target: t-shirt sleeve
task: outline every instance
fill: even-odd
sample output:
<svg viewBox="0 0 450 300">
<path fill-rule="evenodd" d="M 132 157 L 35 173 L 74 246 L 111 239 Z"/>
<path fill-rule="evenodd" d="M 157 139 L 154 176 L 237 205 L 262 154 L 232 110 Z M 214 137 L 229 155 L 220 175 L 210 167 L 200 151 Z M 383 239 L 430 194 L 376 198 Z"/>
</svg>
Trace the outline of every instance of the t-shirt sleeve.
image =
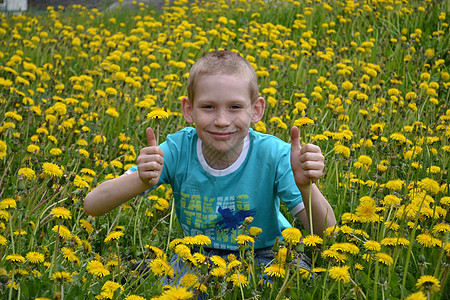
<svg viewBox="0 0 450 300">
<path fill-rule="evenodd" d="M 295 182 L 291 166 L 290 159 L 290 146 L 288 145 L 282 149 L 280 157 L 278 162 L 277 169 L 276 183 L 277 191 L 280 200 L 284 202 L 287 206 L 290 211 L 294 216 L 300 211 L 304 209 L 304 205 L 301 194 Z"/>
</svg>

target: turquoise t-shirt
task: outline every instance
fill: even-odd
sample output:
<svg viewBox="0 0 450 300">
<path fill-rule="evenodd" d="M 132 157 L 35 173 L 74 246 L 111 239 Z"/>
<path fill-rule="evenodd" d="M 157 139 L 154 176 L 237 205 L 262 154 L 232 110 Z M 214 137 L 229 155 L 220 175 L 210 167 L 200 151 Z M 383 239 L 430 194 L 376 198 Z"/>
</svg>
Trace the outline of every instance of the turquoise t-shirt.
<svg viewBox="0 0 450 300">
<path fill-rule="evenodd" d="M 253 221 L 250 226 L 260 227 L 263 231 L 255 243 L 255 249 L 272 246 L 278 236 L 282 240 L 281 231 L 291 226 L 287 220 L 280 211 L 280 198 L 294 215 L 304 208 L 301 195 L 295 183 L 290 163 L 290 145 L 274 136 L 260 133 L 250 129 L 249 134 L 244 141 L 244 146 L 240 156 L 234 164 L 223 170 L 212 169 L 206 162 L 203 156 L 201 142 L 194 128 L 188 127 L 178 132 L 167 136 L 166 141 L 160 145 L 164 153 L 164 167 L 158 184 L 170 184 L 173 190 L 176 214 L 185 235 L 192 236 L 199 234 L 207 235 L 212 241 L 211 247 L 218 249 L 236 250 L 238 246 L 235 240 L 236 236 L 242 233 L 239 227 L 247 216 L 253 216 Z"/>
</svg>

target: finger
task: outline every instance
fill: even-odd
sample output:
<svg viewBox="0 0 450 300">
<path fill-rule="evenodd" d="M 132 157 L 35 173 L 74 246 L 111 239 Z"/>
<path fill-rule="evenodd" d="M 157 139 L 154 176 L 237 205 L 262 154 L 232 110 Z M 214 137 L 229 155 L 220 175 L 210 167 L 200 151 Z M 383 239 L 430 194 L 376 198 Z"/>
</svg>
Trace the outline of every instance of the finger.
<svg viewBox="0 0 450 300">
<path fill-rule="evenodd" d="M 299 130 L 297 126 L 293 126 L 291 129 L 291 151 L 294 150 L 299 150 L 301 149 L 300 144 L 300 137 Z"/>
<path fill-rule="evenodd" d="M 301 152 L 302 154 L 309 153 L 316 153 L 321 154 L 321 150 L 319 146 L 312 144 L 307 144 L 301 147 Z"/>
<path fill-rule="evenodd" d="M 155 135 L 152 128 L 148 127 L 146 130 L 146 135 L 149 146 L 157 146 L 157 142 L 156 141 Z"/>
<path fill-rule="evenodd" d="M 145 171 L 154 170 L 162 170 L 163 166 L 163 164 L 157 161 L 153 161 L 153 160 L 151 161 L 145 161 L 140 163 L 141 170 Z"/>
<path fill-rule="evenodd" d="M 146 159 L 149 160 L 159 160 L 164 156 L 164 152 L 163 151 L 160 147 L 154 146 L 142 148 L 140 151 L 140 156 L 146 156 Z"/>
<path fill-rule="evenodd" d="M 314 161 L 323 162 L 324 162 L 325 159 L 323 155 L 319 152 L 307 152 L 300 155 L 300 162 Z M 303 147 L 302 148 L 303 150 Z"/>
<path fill-rule="evenodd" d="M 301 168 L 306 171 L 309 170 L 313 171 L 316 170 L 321 171 L 324 169 L 324 165 L 322 162 L 318 161 L 306 161 L 301 164 Z"/>
<path fill-rule="evenodd" d="M 314 182 L 315 182 L 320 178 L 323 176 L 323 172 L 319 170 L 308 170 L 304 171 L 304 176 L 310 179 Z"/>
</svg>

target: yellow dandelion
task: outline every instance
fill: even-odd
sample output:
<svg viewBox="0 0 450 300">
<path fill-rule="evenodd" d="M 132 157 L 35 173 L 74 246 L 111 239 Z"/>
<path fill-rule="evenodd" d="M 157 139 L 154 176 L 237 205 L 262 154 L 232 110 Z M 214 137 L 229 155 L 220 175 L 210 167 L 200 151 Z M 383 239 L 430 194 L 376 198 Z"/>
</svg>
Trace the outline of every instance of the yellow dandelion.
<svg viewBox="0 0 450 300">
<path fill-rule="evenodd" d="M 283 278 L 285 277 L 286 271 L 283 265 L 279 264 L 272 264 L 264 269 L 264 273 L 270 275 L 268 276 Z"/>
<path fill-rule="evenodd" d="M 38 264 L 44 262 L 44 255 L 41 253 L 33 251 L 26 253 L 26 256 L 25 256 L 28 261 L 33 264 Z"/>
<path fill-rule="evenodd" d="M 243 264 L 238 260 L 233 260 L 228 263 L 227 268 L 228 271 L 232 271 L 233 269 L 237 269 Z"/>
<path fill-rule="evenodd" d="M 182 300 L 189 299 L 193 297 L 193 292 L 187 290 L 186 288 L 182 287 L 169 287 L 168 289 L 164 291 L 161 298 L 164 299 L 171 299 Z"/>
<path fill-rule="evenodd" d="M 380 251 L 381 249 L 381 245 L 377 241 L 369 240 L 365 242 L 364 245 L 365 248 L 370 251 Z"/>
<path fill-rule="evenodd" d="M 440 189 L 439 183 L 432 179 L 428 178 L 423 178 L 419 183 L 419 187 L 424 190 L 431 194 L 435 194 L 439 193 Z"/>
<path fill-rule="evenodd" d="M 168 201 L 164 198 L 157 197 L 153 198 L 152 199 L 152 200 L 156 200 L 156 202 L 153 206 L 154 208 L 158 210 L 163 211 L 167 210 L 169 207 L 170 206 Z"/>
<path fill-rule="evenodd" d="M 403 180 L 399 179 L 395 180 L 392 180 L 386 183 L 385 186 L 386 188 L 390 190 L 397 191 L 401 190 L 405 184 Z"/>
<path fill-rule="evenodd" d="M 358 217 L 358 220 L 363 223 L 365 223 L 376 222 L 380 220 L 380 216 L 377 213 L 377 208 L 374 201 L 366 201 L 368 202 L 363 202 L 358 205 L 356 209 L 355 213 Z"/>
<path fill-rule="evenodd" d="M 63 207 L 54 207 L 50 212 L 50 214 L 57 218 L 62 219 L 71 219 L 71 214 L 70 210 L 67 209 Z"/>
<path fill-rule="evenodd" d="M 63 170 L 57 165 L 52 163 L 46 162 L 44 162 L 42 168 L 44 173 L 51 176 L 60 178 L 63 174 Z"/>
<path fill-rule="evenodd" d="M 437 224 L 433 227 L 432 232 L 437 235 L 438 234 L 444 234 L 450 232 L 450 224 L 444 223 L 441 223 Z"/>
<path fill-rule="evenodd" d="M 6 258 L 7 261 L 19 263 L 25 263 L 25 259 L 22 255 L 18 254 L 9 254 L 11 255 L 7 255 Z"/>
<path fill-rule="evenodd" d="M 226 275 L 227 271 L 228 270 L 224 267 L 215 267 L 211 270 L 210 274 L 213 276 L 218 277 L 224 277 Z"/>
<path fill-rule="evenodd" d="M 381 199 L 381 204 L 385 205 L 386 206 L 396 206 L 400 204 L 402 199 L 394 195 L 386 195 L 382 201 Z"/>
<path fill-rule="evenodd" d="M 253 237 L 257 237 L 262 233 L 262 229 L 258 227 L 257 227 L 254 226 L 249 228 L 249 234 Z"/>
<path fill-rule="evenodd" d="M 107 280 L 102 287 L 102 291 L 112 292 L 113 293 L 118 289 L 120 288 L 123 292 L 123 288 L 122 285 L 113 281 Z"/>
<path fill-rule="evenodd" d="M 86 220 L 85 219 L 81 219 L 80 222 L 81 227 L 85 229 L 88 233 L 92 233 L 94 230 L 94 229 L 90 223 Z"/>
<path fill-rule="evenodd" d="M 294 245 L 298 244 L 302 236 L 300 230 L 294 227 L 290 227 L 292 228 L 287 228 L 282 231 L 282 235 L 285 241 L 290 244 Z"/>
<path fill-rule="evenodd" d="M 243 274 L 239 272 L 233 274 L 225 279 L 229 282 L 232 282 L 233 286 L 248 286 L 248 277 Z"/>
<path fill-rule="evenodd" d="M 61 249 L 63 257 L 69 261 L 70 262 L 80 262 L 80 260 L 76 255 L 74 250 L 68 247 L 64 247 Z"/>
<path fill-rule="evenodd" d="M 0 209 L 3 209 L 16 208 L 17 205 L 15 200 L 11 198 L 4 198 L 0 203 Z"/>
<path fill-rule="evenodd" d="M 73 281 L 72 274 L 68 272 L 63 271 L 61 272 L 56 272 L 52 275 L 50 279 L 54 281 L 68 282 L 72 282 Z"/>
<path fill-rule="evenodd" d="M 236 242 L 240 245 L 248 245 L 246 244 L 250 243 L 254 244 L 254 238 L 246 235 L 238 235 L 235 239 Z"/>
<path fill-rule="evenodd" d="M 59 234 L 59 236 L 65 240 L 69 240 L 71 236 L 71 232 L 70 231 L 66 226 L 62 225 L 55 225 L 52 229 L 52 231 Z"/>
<path fill-rule="evenodd" d="M 318 245 L 323 243 L 323 239 L 319 236 L 314 234 L 312 235 L 307 235 L 303 240 L 304 244 L 310 247 L 314 247 Z"/>
<path fill-rule="evenodd" d="M 150 263 L 151 270 L 153 274 L 160 277 L 164 276 L 173 277 L 175 273 L 174 269 L 170 266 L 166 260 L 161 258 L 155 258 L 157 259 L 153 259 Z"/>
<path fill-rule="evenodd" d="M 435 277 L 431 275 L 423 275 L 417 280 L 416 285 L 416 287 L 422 291 L 425 291 L 438 292 L 441 288 L 439 280 Z"/>
<path fill-rule="evenodd" d="M 198 252 L 193 254 L 193 257 L 197 263 L 198 264 L 202 264 L 207 261 L 207 257 L 206 256 Z"/>
<path fill-rule="evenodd" d="M 425 247 L 441 246 L 441 241 L 431 236 L 431 235 L 427 233 L 424 233 L 417 235 L 416 239 L 418 243 Z"/>
<path fill-rule="evenodd" d="M 214 264 L 215 265 L 222 268 L 226 268 L 227 265 L 225 259 L 224 259 L 221 257 L 217 255 L 215 255 L 210 258 L 210 259 Z"/>
<path fill-rule="evenodd" d="M 24 167 L 26 168 L 20 168 L 18 171 L 18 175 L 22 175 L 25 179 L 29 179 L 32 180 L 36 179 L 36 175 L 34 171 L 30 168 Z"/>
<path fill-rule="evenodd" d="M 126 297 L 125 300 L 146 300 L 146 298 L 136 295 L 130 295 Z"/>
<path fill-rule="evenodd" d="M 211 244 L 211 240 L 208 236 L 204 235 L 197 235 L 195 236 L 194 237 L 193 244 L 199 246 L 207 246 Z"/>
<path fill-rule="evenodd" d="M 108 243 L 113 240 L 119 241 L 120 237 L 124 236 L 124 233 L 120 231 L 111 231 L 104 240 L 105 243 Z"/>
<path fill-rule="evenodd" d="M 49 152 L 50 154 L 54 156 L 58 156 L 62 154 L 62 150 L 58 148 L 52 148 Z"/>
<path fill-rule="evenodd" d="M 190 249 L 186 245 L 180 244 L 175 247 L 175 253 L 179 255 L 184 261 L 188 260 L 192 255 Z"/>
<path fill-rule="evenodd" d="M 160 108 L 156 108 L 151 111 L 151 112 L 147 114 L 147 119 L 167 119 L 171 115 L 170 113 L 165 111 L 164 109 Z"/>
<path fill-rule="evenodd" d="M 424 292 L 421 291 L 411 294 L 404 299 L 406 300 L 427 300 L 427 297 L 422 293 Z"/>
<path fill-rule="evenodd" d="M 105 267 L 100 261 L 94 260 L 87 263 L 86 269 L 89 273 L 95 276 L 101 277 L 106 276 L 110 274 L 109 270 L 105 268 Z"/>
<path fill-rule="evenodd" d="M 118 93 L 116 89 L 111 87 L 109 87 L 105 89 L 106 94 L 111 95 L 117 95 Z"/>
<path fill-rule="evenodd" d="M 165 255 L 164 251 L 156 247 L 148 245 L 145 246 L 146 249 L 150 249 L 156 256 L 156 257 L 163 258 L 165 257 Z"/>
<path fill-rule="evenodd" d="M 180 279 L 180 283 L 182 287 L 183 286 L 189 289 L 189 288 L 193 286 L 200 281 L 197 275 L 193 274 L 187 273 Z"/>
<path fill-rule="evenodd" d="M 115 107 L 109 107 L 106 111 L 105 113 L 115 118 L 118 118 L 119 117 L 119 113 L 117 111 Z"/>
<path fill-rule="evenodd" d="M 380 252 L 379 252 L 375 254 L 375 256 L 376 260 L 388 266 L 392 265 L 393 263 L 393 258 L 388 254 Z"/>
<path fill-rule="evenodd" d="M 299 127 L 309 124 L 314 124 L 314 121 L 311 119 L 307 117 L 303 117 L 294 121 L 294 126 L 299 126 Z"/>
<path fill-rule="evenodd" d="M 402 134 L 397 132 L 392 134 L 391 134 L 390 138 L 393 140 L 394 140 L 400 143 L 405 143 L 407 140 L 405 136 Z"/>
<path fill-rule="evenodd" d="M 345 146 L 340 144 L 336 144 L 333 149 L 335 152 L 339 154 L 345 158 L 348 158 L 350 155 L 350 148 L 349 148 Z"/>
<path fill-rule="evenodd" d="M 337 267 L 339 266 L 333 266 L 335 267 L 331 267 L 329 271 L 328 271 L 330 278 L 335 279 L 333 280 L 341 282 L 345 284 L 349 282 L 350 282 L 350 275 L 348 270 L 349 268 L 349 266 Z"/>
</svg>

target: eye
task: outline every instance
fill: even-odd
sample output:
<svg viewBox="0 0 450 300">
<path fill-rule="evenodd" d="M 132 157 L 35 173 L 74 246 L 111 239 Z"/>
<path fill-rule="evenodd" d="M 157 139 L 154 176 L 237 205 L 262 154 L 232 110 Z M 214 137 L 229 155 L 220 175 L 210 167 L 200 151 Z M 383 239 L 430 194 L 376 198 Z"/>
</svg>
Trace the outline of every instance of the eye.
<svg viewBox="0 0 450 300">
<path fill-rule="evenodd" d="M 239 109 L 243 108 L 242 107 L 241 105 L 236 105 L 238 104 L 230 106 L 230 109 L 234 110 Z"/>
<path fill-rule="evenodd" d="M 208 104 L 205 104 L 200 107 L 203 109 L 208 110 L 212 110 L 214 107 L 213 106 Z"/>
</svg>

